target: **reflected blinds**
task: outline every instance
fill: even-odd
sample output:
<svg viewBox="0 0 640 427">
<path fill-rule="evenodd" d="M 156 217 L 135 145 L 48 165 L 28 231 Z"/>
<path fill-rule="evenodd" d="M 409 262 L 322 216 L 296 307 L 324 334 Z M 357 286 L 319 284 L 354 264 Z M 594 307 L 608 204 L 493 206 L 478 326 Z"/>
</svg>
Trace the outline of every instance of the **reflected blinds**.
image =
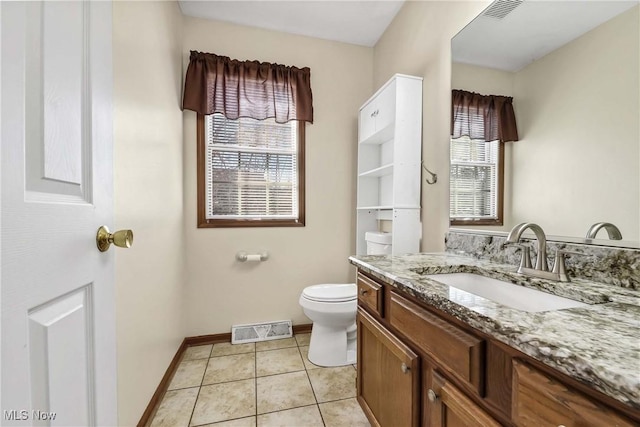
<svg viewBox="0 0 640 427">
<path fill-rule="evenodd" d="M 297 150 L 297 130 L 298 122 L 294 120 L 283 124 L 276 123 L 274 119 L 257 120 L 249 118 L 230 120 L 219 114 L 205 116 L 206 165 L 206 219 L 255 219 L 262 218 L 285 219 L 297 219 L 298 213 Z"/>
<path fill-rule="evenodd" d="M 497 218 L 497 203 L 498 159 L 499 141 L 486 142 L 482 140 L 473 140 L 466 136 L 451 140 L 450 201 L 450 218 L 458 219 Z"/>
</svg>

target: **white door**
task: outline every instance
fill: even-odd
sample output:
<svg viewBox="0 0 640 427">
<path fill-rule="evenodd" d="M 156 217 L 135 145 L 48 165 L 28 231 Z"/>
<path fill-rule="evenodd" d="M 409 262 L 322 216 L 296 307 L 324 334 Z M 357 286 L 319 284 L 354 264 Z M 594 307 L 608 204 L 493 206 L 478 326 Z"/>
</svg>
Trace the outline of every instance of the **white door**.
<svg viewBox="0 0 640 427">
<path fill-rule="evenodd" d="M 1 299 L 2 311 L 1 404 L 3 425 L 50 425 L 59 426 L 116 425 L 115 309 L 113 275 L 113 249 L 102 254 L 96 247 L 95 234 L 100 225 L 112 225 L 112 119 L 111 4 L 107 2 L 46 2 L 1 2 L 1 140 L 2 264 Z"/>
</svg>

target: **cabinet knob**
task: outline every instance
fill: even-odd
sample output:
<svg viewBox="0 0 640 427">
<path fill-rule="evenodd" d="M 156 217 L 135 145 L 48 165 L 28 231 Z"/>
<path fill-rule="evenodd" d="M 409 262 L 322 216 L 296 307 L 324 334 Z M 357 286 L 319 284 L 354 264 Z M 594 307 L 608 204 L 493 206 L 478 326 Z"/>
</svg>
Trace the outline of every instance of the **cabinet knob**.
<svg viewBox="0 0 640 427">
<path fill-rule="evenodd" d="M 406 374 L 406 373 L 410 371 L 410 368 L 404 363 L 402 363 L 401 368 L 402 372 Z"/>
<path fill-rule="evenodd" d="M 438 395 L 431 389 L 429 389 L 427 394 L 428 396 L 429 401 L 433 403 L 437 401 L 438 397 Z"/>
<path fill-rule="evenodd" d="M 360 292 L 361 295 L 364 295 L 368 293 L 368 290 L 365 289 L 361 289 Z"/>
</svg>

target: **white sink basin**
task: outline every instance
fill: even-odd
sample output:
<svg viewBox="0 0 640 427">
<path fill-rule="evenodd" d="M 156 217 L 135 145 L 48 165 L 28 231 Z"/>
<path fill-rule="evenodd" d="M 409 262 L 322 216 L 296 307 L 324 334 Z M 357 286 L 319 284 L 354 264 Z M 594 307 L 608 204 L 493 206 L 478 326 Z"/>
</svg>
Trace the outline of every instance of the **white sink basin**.
<svg viewBox="0 0 640 427">
<path fill-rule="evenodd" d="M 589 306 L 588 304 L 528 288 L 503 281 L 471 273 L 446 273 L 440 274 L 426 275 L 426 277 L 447 285 L 496 302 L 515 309 L 530 312 L 539 312 Z"/>
</svg>

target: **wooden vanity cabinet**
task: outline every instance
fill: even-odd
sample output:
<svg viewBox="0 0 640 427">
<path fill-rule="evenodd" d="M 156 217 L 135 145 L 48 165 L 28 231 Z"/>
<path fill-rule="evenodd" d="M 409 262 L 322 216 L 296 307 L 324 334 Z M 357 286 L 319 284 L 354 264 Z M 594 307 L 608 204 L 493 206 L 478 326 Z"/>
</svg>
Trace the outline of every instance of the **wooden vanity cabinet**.
<svg viewBox="0 0 640 427">
<path fill-rule="evenodd" d="M 623 427 L 640 426 L 640 413 L 536 361 L 528 356 L 409 296 L 358 271 L 358 335 L 357 398 L 372 425 L 384 427 L 495 427 L 503 425 L 509 427 Z"/>
<path fill-rule="evenodd" d="M 372 426 L 416 427 L 419 425 L 420 406 L 419 404 L 420 372 L 419 358 L 411 349 L 399 340 L 370 315 L 359 307 L 357 315 L 358 351 L 357 399 L 371 422 Z"/>
<path fill-rule="evenodd" d="M 513 403 L 512 417 L 516 426 L 521 427 L 555 426 L 576 427 L 630 427 L 638 425 L 609 409 L 601 405 L 579 392 L 548 376 L 527 364 L 514 359 L 513 366 Z"/>
<path fill-rule="evenodd" d="M 425 393 L 425 427 L 501 427 L 501 424 L 495 420 L 477 404 L 469 398 L 459 389 L 449 381 L 436 372 L 432 372 L 430 384 Z"/>
</svg>

